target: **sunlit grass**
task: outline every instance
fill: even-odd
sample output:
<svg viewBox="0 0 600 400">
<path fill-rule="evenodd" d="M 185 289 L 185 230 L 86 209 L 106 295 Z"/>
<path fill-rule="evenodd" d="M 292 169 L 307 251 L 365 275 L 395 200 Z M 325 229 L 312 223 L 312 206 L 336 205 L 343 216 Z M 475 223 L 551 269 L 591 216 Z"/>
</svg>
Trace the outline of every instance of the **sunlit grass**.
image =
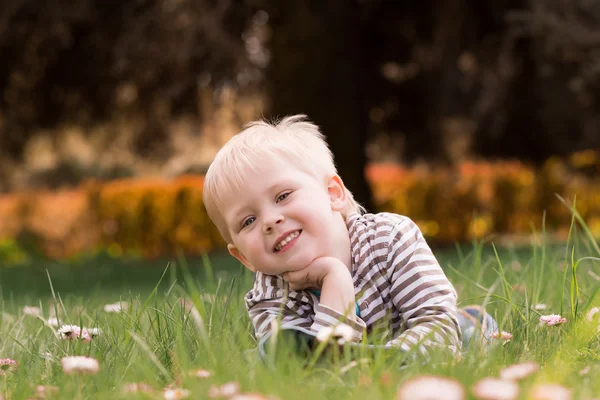
<svg viewBox="0 0 600 400">
<path fill-rule="evenodd" d="M 397 351 L 356 349 L 344 352 L 328 351 L 320 358 L 294 353 L 284 337 L 280 337 L 266 360 L 259 359 L 243 300 L 245 293 L 252 285 L 252 275 L 236 265 L 221 269 L 219 258 L 187 262 L 182 258 L 163 264 L 158 274 L 140 269 L 133 275 L 144 281 L 152 277 L 154 284 L 147 289 L 132 289 L 122 282 L 111 290 L 103 284 L 59 273 L 49 268 L 49 277 L 38 274 L 34 282 L 28 282 L 25 275 L 9 279 L 6 272 L 0 275 L 2 292 L 0 307 L 0 358 L 9 358 L 19 363 L 0 377 L 0 392 L 7 399 L 42 398 L 36 392 L 39 385 L 46 386 L 47 398 L 101 399 L 156 398 L 206 398 L 238 391 L 288 399 L 329 398 L 359 399 L 396 398 L 399 386 L 415 377 L 429 375 L 451 378 L 473 399 L 473 386 L 486 377 L 500 378 L 502 369 L 513 364 L 534 361 L 540 370 L 517 382 L 520 398 L 525 399 L 545 383 L 563 385 L 573 391 L 573 398 L 591 399 L 600 393 L 600 313 L 585 317 L 600 301 L 596 294 L 600 284 L 600 264 L 597 244 L 575 221 L 568 243 L 549 245 L 543 232 L 536 234 L 530 248 L 498 248 L 478 243 L 439 253 L 441 263 L 459 293 L 460 305 L 475 304 L 485 305 L 498 322 L 501 330 L 513 334 L 510 341 L 496 340 L 486 353 L 476 346 L 469 347 L 460 360 L 450 361 L 441 354 L 433 354 L 431 362 L 401 366 L 406 357 Z M 61 339 L 49 318 L 55 315 L 60 325 L 68 324 L 89 330 L 97 328 L 101 333 L 88 343 L 79 339 Z M 98 373 L 64 373 L 61 358 L 76 355 L 98 359 Z M 568 322 L 554 326 L 540 325 L 540 315 L 559 314 Z M 24 312 L 25 306 L 40 307 L 41 317 Z M 412 398 L 418 399 L 418 382 L 413 381 Z M 85 265 L 80 265 L 78 275 L 85 276 Z M 114 275 L 120 269 L 107 267 Z M 98 271 L 88 275 L 93 280 Z M 37 289 L 28 292 L 28 285 Z"/>
</svg>

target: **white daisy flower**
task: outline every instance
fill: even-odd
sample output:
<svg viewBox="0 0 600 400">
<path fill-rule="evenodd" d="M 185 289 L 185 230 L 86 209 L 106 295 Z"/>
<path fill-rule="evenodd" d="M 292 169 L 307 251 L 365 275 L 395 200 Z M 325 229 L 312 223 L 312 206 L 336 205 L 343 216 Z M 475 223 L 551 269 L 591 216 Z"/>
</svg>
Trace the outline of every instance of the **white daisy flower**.
<svg viewBox="0 0 600 400">
<path fill-rule="evenodd" d="M 271 400 L 278 399 L 273 397 L 269 397 L 259 393 L 239 393 L 229 398 L 228 400 Z"/>
<path fill-rule="evenodd" d="M 18 362 L 10 358 L 0 358 L 0 375 L 5 375 L 9 372 L 14 372 L 18 366 Z"/>
<path fill-rule="evenodd" d="M 109 313 L 125 311 L 129 309 L 129 304 L 126 302 L 118 302 L 116 303 L 108 304 L 104 305 L 104 311 Z"/>
<path fill-rule="evenodd" d="M 572 400 L 572 395 L 571 390 L 561 385 L 555 384 L 537 384 L 530 391 L 528 399 L 535 400 Z"/>
<path fill-rule="evenodd" d="M 91 341 L 91 337 L 86 328 L 81 329 L 78 325 L 64 325 L 59 328 L 57 333 L 60 338 L 66 340 L 73 340 L 78 338 L 82 340 L 83 342 L 88 343 Z"/>
<path fill-rule="evenodd" d="M 95 338 L 101 335 L 102 334 L 102 330 L 99 328 L 83 328 L 86 329 L 89 334 L 91 338 Z"/>
<path fill-rule="evenodd" d="M 333 333 L 334 336 L 339 338 L 338 340 L 338 344 L 343 344 L 346 342 L 351 342 L 353 338 L 353 330 L 349 325 L 345 324 L 342 323 L 335 326 Z"/>
<path fill-rule="evenodd" d="M 444 377 L 434 376 L 418 376 L 403 383 L 398 390 L 396 400 L 464 400 L 466 397 L 466 392 L 462 385 L 456 380 Z"/>
<path fill-rule="evenodd" d="M 129 393 L 151 393 L 153 392 L 153 388 L 149 385 L 145 383 L 127 383 L 122 386 L 122 392 Z"/>
<path fill-rule="evenodd" d="M 567 322 L 567 319 L 560 316 L 561 315 L 554 314 L 550 314 L 552 315 L 545 315 L 540 317 L 540 324 L 542 325 L 553 326 L 563 324 Z"/>
<path fill-rule="evenodd" d="M 594 318 L 600 311 L 600 308 L 598 307 L 594 307 L 588 311 L 586 315 L 586 319 L 591 322 Z"/>
<path fill-rule="evenodd" d="M 167 400 L 177 400 L 186 398 L 190 396 L 190 391 L 185 389 L 175 388 L 173 389 L 166 389 L 164 392 L 164 399 Z"/>
<path fill-rule="evenodd" d="M 36 316 L 41 316 L 41 310 L 39 307 L 31 306 L 24 306 L 23 309 L 23 313 L 26 315 Z"/>
<path fill-rule="evenodd" d="M 316 335 L 317 340 L 321 342 L 328 341 L 331 336 L 332 336 L 333 332 L 333 328 L 331 327 L 322 327 L 317 333 L 317 337 Z"/>
<path fill-rule="evenodd" d="M 95 359 L 90 357 L 84 356 L 70 356 L 61 358 L 61 362 L 63 370 L 66 374 L 82 373 L 83 374 L 96 374 L 99 370 L 99 362 Z"/>
<path fill-rule="evenodd" d="M 202 369 L 198 369 L 190 372 L 190 376 L 191 375 L 198 378 L 204 379 L 208 378 L 213 375 L 212 374 L 210 371 Z"/>
<path fill-rule="evenodd" d="M 493 378 L 484 378 L 475 384 L 472 389 L 476 398 L 480 400 L 516 400 L 519 394 L 519 385 L 513 381 L 511 381 Z"/>
<path fill-rule="evenodd" d="M 59 388 L 55 386 L 45 385 L 38 385 L 36 388 L 36 398 L 39 399 L 52 398 L 52 396 L 56 396 L 59 390 Z"/>
<path fill-rule="evenodd" d="M 347 342 L 351 342 L 353 338 L 353 329 L 347 324 L 342 323 L 332 327 L 324 327 L 319 330 L 316 337 L 318 341 L 322 342 L 327 341 L 332 337 L 337 338 L 337 343 L 341 345 Z"/>
<path fill-rule="evenodd" d="M 62 325 L 58 330 L 58 336 L 63 339 L 71 339 L 80 332 L 81 328 L 79 326 L 75 325 Z"/>
<path fill-rule="evenodd" d="M 500 375 L 501 379 L 508 380 L 521 380 L 535 373 L 539 370 L 539 365 L 535 362 L 529 361 L 522 363 L 518 364 L 514 364 L 505 368 L 500 371 Z"/>
<path fill-rule="evenodd" d="M 213 385 L 209 388 L 208 397 L 211 398 L 225 397 L 228 398 L 233 396 L 239 393 L 240 391 L 239 383 L 235 382 L 228 382 L 221 386 L 217 386 Z"/>
</svg>

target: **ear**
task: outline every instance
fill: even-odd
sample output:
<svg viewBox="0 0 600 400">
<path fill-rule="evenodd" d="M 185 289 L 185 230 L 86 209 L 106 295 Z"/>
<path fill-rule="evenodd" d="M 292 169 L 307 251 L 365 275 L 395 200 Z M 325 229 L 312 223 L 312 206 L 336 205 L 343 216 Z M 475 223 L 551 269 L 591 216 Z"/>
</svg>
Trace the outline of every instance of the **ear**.
<svg viewBox="0 0 600 400">
<path fill-rule="evenodd" d="M 335 175 L 329 178 L 327 187 L 331 205 L 333 211 L 337 211 L 340 212 L 344 210 L 348 200 L 345 187 L 342 180 L 338 175 Z"/>
<path fill-rule="evenodd" d="M 230 254 L 237 259 L 248 269 L 253 272 L 256 272 L 256 269 L 250 264 L 246 258 L 239 250 L 236 246 L 232 244 L 228 244 L 227 248 Z"/>
</svg>

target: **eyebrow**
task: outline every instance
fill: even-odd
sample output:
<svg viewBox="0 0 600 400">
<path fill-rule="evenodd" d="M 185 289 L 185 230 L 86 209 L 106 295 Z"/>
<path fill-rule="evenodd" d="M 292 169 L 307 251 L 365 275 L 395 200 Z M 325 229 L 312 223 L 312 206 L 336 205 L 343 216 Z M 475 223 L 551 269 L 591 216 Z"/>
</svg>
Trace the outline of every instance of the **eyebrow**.
<svg viewBox="0 0 600 400">
<path fill-rule="evenodd" d="M 286 181 L 281 181 L 273 184 L 266 189 L 266 192 L 269 193 L 275 190 L 275 188 L 282 186 L 287 186 L 295 184 L 295 181 L 291 180 L 284 180 Z M 247 207 L 243 206 L 242 207 L 234 208 L 234 211 L 231 213 L 233 222 L 235 225 L 233 226 L 237 226 L 236 222 L 240 217 L 241 218 L 244 212 L 244 211 Z"/>
<path fill-rule="evenodd" d="M 240 207 L 236 209 L 230 214 L 232 217 L 232 221 L 231 223 L 235 226 L 237 226 L 237 221 L 241 218 L 246 207 Z"/>
</svg>

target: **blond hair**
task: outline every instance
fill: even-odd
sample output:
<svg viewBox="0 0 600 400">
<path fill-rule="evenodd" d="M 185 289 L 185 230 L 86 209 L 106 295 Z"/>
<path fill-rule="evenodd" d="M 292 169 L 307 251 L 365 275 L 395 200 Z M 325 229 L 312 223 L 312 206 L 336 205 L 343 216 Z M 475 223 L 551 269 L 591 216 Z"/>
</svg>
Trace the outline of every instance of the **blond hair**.
<svg viewBox="0 0 600 400">
<path fill-rule="evenodd" d="M 305 115 L 287 116 L 279 122 L 271 123 L 262 120 L 253 122 L 245 126 L 241 132 L 231 138 L 217 154 L 206 174 L 203 191 L 203 201 L 209 216 L 218 228 L 224 239 L 231 243 L 231 238 L 224 224 L 220 207 L 226 197 L 239 190 L 248 182 L 244 178 L 246 171 L 253 170 L 263 162 L 278 157 L 319 179 L 326 179 L 337 174 L 332 154 L 319 128 L 308 120 Z M 346 187 L 347 204 L 341 215 L 345 217 L 352 213 L 364 213 L 366 209 L 356 202 L 351 192 Z"/>
</svg>

